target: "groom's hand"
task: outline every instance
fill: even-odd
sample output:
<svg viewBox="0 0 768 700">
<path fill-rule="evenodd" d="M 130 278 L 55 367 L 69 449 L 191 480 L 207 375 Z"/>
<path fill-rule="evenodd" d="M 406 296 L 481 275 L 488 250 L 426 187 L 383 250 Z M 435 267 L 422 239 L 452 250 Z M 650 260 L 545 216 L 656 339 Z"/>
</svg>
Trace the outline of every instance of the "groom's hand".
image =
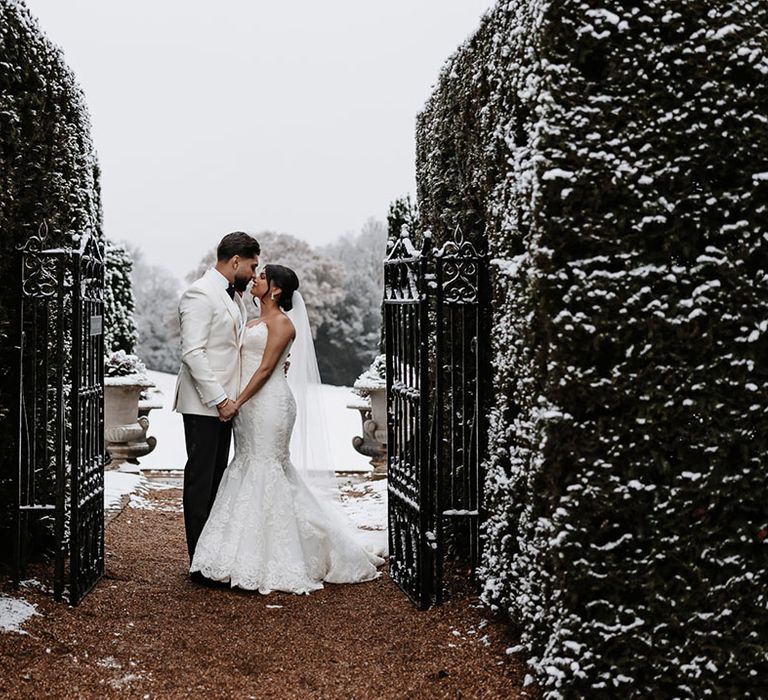
<svg viewBox="0 0 768 700">
<path fill-rule="evenodd" d="M 220 420 L 224 422 L 230 421 L 237 413 L 237 408 L 235 403 L 228 398 L 216 407 L 218 411 Z"/>
</svg>

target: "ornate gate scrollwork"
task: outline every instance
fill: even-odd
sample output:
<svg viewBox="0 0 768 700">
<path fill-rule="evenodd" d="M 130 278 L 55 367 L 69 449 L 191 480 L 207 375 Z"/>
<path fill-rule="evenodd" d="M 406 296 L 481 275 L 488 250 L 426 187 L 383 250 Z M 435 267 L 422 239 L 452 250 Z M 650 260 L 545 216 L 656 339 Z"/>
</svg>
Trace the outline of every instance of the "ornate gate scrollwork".
<svg viewBox="0 0 768 700">
<path fill-rule="evenodd" d="M 69 603 L 76 605 L 102 576 L 104 565 L 104 515 L 103 510 L 105 450 L 104 446 L 103 367 L 104 243 L 89 235 L 82 236 L 78 249 L 47 247 L 47 228 L 42 224 L 38 235 L 31 236 L 21 248 L 21 289 L 19 355 L 19 402 L 17 496 L 14 543 L 14 574 L 17 585 L 26 569 L 30 548 L 39 549 L 41 541 L 54 543 L 53 595 L 60 600 L 67 591 Z"/>
<path fill-rule="evenodd" d="M 481 486 L 481 455 L 485 438 L 483 399 L 490 370 L 485 350 L 488 282 L 486 257 L 457 230 L 453 238 L 436 250 L 428 233 L 420 250 L 415 248 L 406 233 L 390 243 L 385 266 L 384 318 L 387 364 L 390 573 L 394 581 L 423 609 L 442 602 L 444 561 L 463 559 L 474 572 L 479 559 L 479 537 Z"/>
</svg>

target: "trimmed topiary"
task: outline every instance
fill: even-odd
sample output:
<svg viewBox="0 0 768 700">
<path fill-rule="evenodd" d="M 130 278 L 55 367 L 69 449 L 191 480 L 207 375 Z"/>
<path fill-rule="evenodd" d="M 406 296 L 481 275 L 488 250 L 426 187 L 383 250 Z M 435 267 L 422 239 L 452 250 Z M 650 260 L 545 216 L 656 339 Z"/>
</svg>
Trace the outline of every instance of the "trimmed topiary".
<svg viewBox="0 0 768 700">
<path fill-rule="evenodd" d="M 548 698 L 627 694 L 633 697 L 760 697 L 768 677 L 768 311 L 768 36 L 768 4 L 747 0 L 731 3 L 651 1 L 645 3 L 529 0 L 499 3 L 448 63 L 418 123 L 418 202 L 421 221 L 440 241 L 459 224 L 470 239 L 486 239 L 493 259 L 494 389 L 486 470 L 484 597 L 520 627 L 522 652 Z"/>
<path fill-rule="evenodd" d="M 1 550 L 10 543 L 7 531 L 15 498 L 10 486 L 17 469 L 19 354 L 20 259 L 17 249 L 45 223 L 48 234 L 46 242 L 50 247 L 73 245 L 84 233 L 100 236 L 102 227 L 97 164 L 90 136 L 90 123 L 82 94 L 59 49 L 48 40 L 21 0 L 0 0 L 0 276 L 4 282 L 0 286 L 0 441 L 9 447 L 0 459 L 0 532 Z"/>
</svg>

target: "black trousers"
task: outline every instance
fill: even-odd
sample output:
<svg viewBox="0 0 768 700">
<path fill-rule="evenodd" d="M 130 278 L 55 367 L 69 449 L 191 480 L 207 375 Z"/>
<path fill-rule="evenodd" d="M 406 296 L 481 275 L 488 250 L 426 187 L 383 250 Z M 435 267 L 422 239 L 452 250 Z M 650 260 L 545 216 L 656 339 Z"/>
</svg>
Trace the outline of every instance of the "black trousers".
<svg viewBox="0 0 768 700">
<path fill-rule="evenodd" d="M 196 545 L 210 512 L 224 471 L 227 465 L 232 432 L 232 422 L 221 422 L 218 417 L 183 414 L 187 459 L 184 476 L 183 505 L 187 545 L 191 563 Z"/>
</svg>

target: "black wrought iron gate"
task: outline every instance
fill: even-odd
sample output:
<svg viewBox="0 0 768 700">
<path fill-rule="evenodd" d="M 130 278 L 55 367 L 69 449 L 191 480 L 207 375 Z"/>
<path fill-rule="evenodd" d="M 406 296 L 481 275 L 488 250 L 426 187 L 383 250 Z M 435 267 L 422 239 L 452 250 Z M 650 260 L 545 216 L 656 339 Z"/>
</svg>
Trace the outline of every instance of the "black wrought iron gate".
<svg viewBox="0 0 768 700">
<path fill-rule="evenodd" d="M 427 288 L 427 265 L 431 239 L 427 236 L 421 251 L 417 251 L 406 236 L 395 242 L 385 262 L 385 291 L 384 306 L 388 423 L 388 503 L 390 558 L 390 575 L 411 598 L 422 607 L 428 607 L 432 599 L 432 574 L 434 558 L 431 504 L 432 498 L 429 462 L 429 432 L 430 418 L 428 405 L 430 389 L 429 374 L 429 302 Z"/>
<path fill-rule="evenodd" d="M 436 250 L 428 233 L 420 250 L 415 249 L 406 234 L 391 243 L 385 263 L 384 323 L 387 361 L 390 576 L 422 609 L 443 601 L 445 562 L 457 563 L 474 572 L 479 559 L 482 482 L 481 466 L 485 437 L 485 386 L 491 372 L 486 348 L 489 344 L 487 258 L 458 232 Z"/>
<path fill-rule="evenodd" d="M 94 237 L 84 235 L 78 248 L 47 248 L 45 226 L 39 236 L 31 237 L 21 249 L 21 316 L 17 502 L 15 523 L 14 564 L 16 584 L 25 573 L 30 550 L 50 549 L 54 551 L 54 596 L 61 600 L 68 585 L 68 601 L 76 605 L 102 576 L 104 565 L 104 458 L 103 356 L 104 261 L 103 244 Z"/>
</svg>

